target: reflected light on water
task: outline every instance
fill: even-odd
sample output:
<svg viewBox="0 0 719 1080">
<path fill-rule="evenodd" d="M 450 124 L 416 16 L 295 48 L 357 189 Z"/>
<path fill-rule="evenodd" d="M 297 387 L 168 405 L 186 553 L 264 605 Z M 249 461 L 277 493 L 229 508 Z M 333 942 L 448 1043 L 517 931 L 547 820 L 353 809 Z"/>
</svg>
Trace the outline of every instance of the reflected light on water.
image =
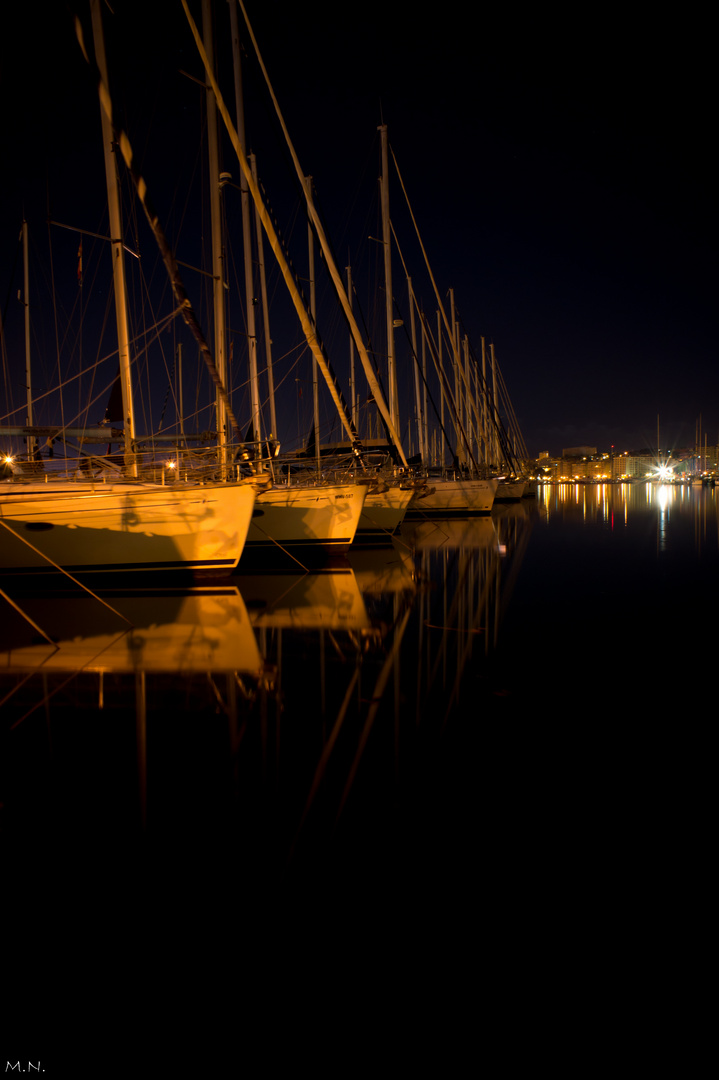
<svg viewBox="0 0 719 1080">
<path fill-rule="evenodd" d="M 570 485 L 544 485 L 539 488 L 538 499 L 545 525 L 549 526 L 558 517 L 568 523 L 575 521 L 589 528 L 600 522 L 612 528 L 615 521 L 622 519 L 625 530 L 634 531 L 654 522 L 655 549 L 664 555 L 675 549 L 678 556 L 685 540 L 691 535 L 697 553 L 701 553 L 708 542 L 719 544 L 719 487 L 686 484 L 638 481 L 634 483 Z M 597 487 L 596 495 L 586 490 Z"/>
<path fill-rule="evenodd" d="M 659 508 L 659 520 L 658 543 L 660 552 L 666 550 L 667 536 L 668 509 L 671 499 L 672 489 L 662 484 L 657 491 L 657 501 Z"/>
<path fill-rule="evenodd" d="M 357 552 L 341 575 L 254 575 L 217 595 L 108 596 L 116 615 L 80 596 L 35 607 L 17 596 L 53 645 L 6 611 L 0 630 L 5 738 L 0 754 L 0 820 L 38 865 L 43 913 L 67 937 L 50 884 L 67 880 L 65 855 L 71 842 L 93 890 L 99 857 L 112 864 L 112 897 L 121 878 L 114 865 L 128 833 L 158 855 L 163 917 L 194 882 L 211 915 L 196 921 L 204 942 L 206 926 L 217 924 L 225 939 L 217 953 L 225 963 L 229 943 L 257 938 L 255 920 L 237 917 L 252 891 L 279 897 L 283 911 L 264 940 L 271 941 L 298 895 L 320 897 L 321 916 L 359 894 L 365 912 L 377 909 L 394 935 L 399 913 L 440 888 L 454 915 L 458 895 L 475 898 L 477 867 L 510 887 L 525 907 L 527 875 L 550 875 L 564 897 L 576 895 L 578 874 L 592 893 L 599 874 L 624 896 L 628 873 L 644 873 L 648 848 L 654 843 L 665 875 L 668 836 L 684 849 L 700 815 L 682 788 L 695 785 L 697 759 L 714 761 L 699 743 L 707 723 L 695 701 L 714 673 L 714 638 L 691 631 L 717 603 L 719 545 L 716 491 L 635 484 L 607 485 L 598 494 L 574 484 L 539 487 L 536 502 L 498 508 L 485 521 L 417 522 L 385 553 Z M 135 908 L 143 919 L 151 889 L 143 865 L 121 912 L 98 903 L 104 923 Z M 690 661 L 659 680 L 643 677 L 655 668 L 659 637 Z M 37 851 L 39 838 L 64 858 L 56 876 Z M 397 905 L 393 888 L 401 877 L 411 885 Z M 682 805 L 692 807 L 692 822 L 681 822 Z M 87 889 L 77 910 L 87 913 Z M 228 918 L 217 918 L 226 897 Z M 175 669 L 157 671 L 170 657 Z"/>
<path fill-rule="evenodd" d="M 182 844 L 185 835 L 234 837 L 221 859 L 246 858 L 252 852 L 275 873 L 337 849 L 344 859 L 355 844 L 373 853 L 391 840 L 396 805 L 415 842 L 422 845 L 427 800 L 454 835 L 466 827 L 445 813 L 437 794 L 446 787 L 453 800 L 471 780 L 465 764 L 476 758 L 477 719 L 505 699 L 495 693 L 492 660 L 537 511 L 533 503 L 499 506 L 490 518 L 412 523 L 387 549 L 350 552 L 347 567 L 332 573 L 235 575 L 232 585 L 188 591 L 116 590 L 102 600 L 87 594 L 16 595 L 0 629 L 0 668 L 6 755 L 0 754 L 0 796 L 19 835 L 38 826 L 67 831 L 101 845 L 109 833 L 165 835 Z M 46 762 L 46 781 L 29 799 L 38 761 Z"/>
</svg>

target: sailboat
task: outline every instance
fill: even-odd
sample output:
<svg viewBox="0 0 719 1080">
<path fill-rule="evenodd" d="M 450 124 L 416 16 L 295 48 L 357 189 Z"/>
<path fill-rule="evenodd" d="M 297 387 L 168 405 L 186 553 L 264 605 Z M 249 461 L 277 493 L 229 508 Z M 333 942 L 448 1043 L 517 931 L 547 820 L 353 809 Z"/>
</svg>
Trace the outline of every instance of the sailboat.
<svg viewBox="0 0 719 1080">
<path fill-rule="evenodd" d="M 258 338 L 255 323 L 255 288 L 253 282 L 253 263 L 259 268 L 265 327 L 268 319 L 264 273 L 263 234 L 268 238 L 313 356 L 328 383 L 335 406 L 343 416 L 344 404 L 319 340 L 313 303 L 307 304 L 301 293 L 260 191 L 254 158 L 247 157 L 237 7 L 231 3 L 229 11 L 234 68 L 235 122 L 231 120 L 215 75 L 211 2 L 203 0 L 201 37 L 186 7 L 186 12 L 205 70 L 207 85 L 208 132 L 212 132 L 219 110 L 240 166 L 240 181 L 249 375 L 251 402 L 251 439 L 257 472 L 273 477 L 271 485 L 258 494 L 248 532 L 240 569 L 244 572 L 253 567 L 313 569 L 346 554 L 354 538 L 368 489 L 366 478 L 356 477 L 356 467 L 342 475 L 328 475 L 326 470 L 303 468 L 303 475 L 281 458 L 261 461 L 260 447 L 274 443 L 279 454 L 268 332 L 265 336 L 271 419 L 269 429 L 261 412 L 257 356 Z M 210 188 L 219 205 L 218 139 L 210 135 Z M 216 323 L 221 319 L 223 282 L 221 266 L 215 270 L 215 288 L 221 294 L 215 304 Z M 253 256 L 252 202 L 254 206 L 256 260 Z"/>
<path fill-rule="evenodd" d="M 253 481 L 202 482 L 198 479 L 162 484 L 137 479 L 125 480 L 120 472 L 94 482 L 57 474 L 46 474 L 46 483 L 16 477 L 0 480 L 0 574 L 107 573 L 125 572 L 203 574 L 228 574 L 238 565 L 255 505 L 256 485 Z"/>
<path fill-rule="evenodd" d="M 61 571 L 72 574 L 123 572 L 228 574 L 238 565 L 255 501 L 255 486 L 247 483 L 180 483 L 166 486 L 120 481 L 101 483 L 56 479 L 44 484 L 0 481 L 0 574 L 46 574 Z"/>
<path fill-rule="evenodd" d="M 427 470 L 427 486 L 416 494 L 407 511 L 407 519 L 466 517 L 488 514 L 496 501 L 521 499 L 526 483 L 520 475 L 516 448 L 521 438 L 491 345 L 491 382 L 487 374 L 485 347 L 483 338 L 481 367 L 472 352 L 466 332 L 461 338 L 454 297 L 454 290 L 450 288 L 450 315 L 445 311 L 397 162 L 393 155 L 396 173 L 405 198 L 438 308 L 436 337 L 430 330 L 426 317 L 417 303 L 411 279 L 394 229 L 390 228 L 388 208 L 388 149 L 386 124 L 380 127 L 382 146 L 382 180 L 388 356 L 391 362 L 394 352 L 393 337 L 394 320 L 390 246 L 393 239 L 402 260 L 407 278 L 410 311 L 411 349 L 415 365 L 415 391 L 420 457 Z M 426 350 L 430 353 L 439 383 L 440 409 L 437 418 L 443 439 L 450 451 L 451 464 L 447 467 L 445 455 L 431 452 L 427 428 L 427 393 Z M 512 441 L 501 421 L 498 384 L 503 392 L 501 399 L 514 422 Z M 415 325 L 417 316 L 422 330 L 422 357 L 421 374 Z M 390 396 L 394 395 L 392 362 L 389 366 Z M 448 435 L 454 427 L 454 442 Z M 444 340 L 448 347 L 442 354 Z M 425 384 L 422 395 L 420 380 Z M 445 367 L 444 354 L 449 358 Z"/>
<path fill-rule="evenodd" d="M 490 346 L 491 369 L 492 375 L 491 387 L 487 383 L 488 410 L 491 414 L 492 422 L 490 441 L 492 456 L 497 465 L 506 474 L 501 477 L 496 496 L 496 502 L 513 502 L 521 499 L 527 488 L 527 479 L 521 474 L 524 467 L 517 458 L 521 451 L 525 462 L 529 458 L 495 354 L 493 342 Z M 504 401 L 504 413 L 508 416 L 509 430 L 504 427 L 500 418 L 500 401 Z M 482 338 L 482 358 L 483 372 L 486 361 L 485 342 Z"/>
<path fill-rule="evenodd" d="M 137 452 L 124 273 L 124 260 L 118 188 L 113 148 L 116 137 L 112 125 L 99 0 L 90 0 L 99 84 L 110 222 L 124 428 L 118 438 L 124 445 L 124 452 L 106 459 L 103 477 L 90 476 L 87 458 L 78 458 L 76 471 L 45 470 L 32 424 L 22 429 L 28 442 L 28 459 L 24 469 L 6 468 L 0 484 L 0 573 L 14 574 L 138 572 L 228 574 L 238 565 L 249 526 L 258 486 L 266 486 L 270 476 L 244 478 L 220 455 L 213 471 L 204 475 L 184 468 L 175 458 L 170 479 L 165 464 L 149 463 Z M 48 434 L 48 445 L 63 434 L 62 426 Z"/>
<path fill-rule="evenodd" d="M 426 434 L 420 436 L 421 455 L 425 469 L 426 483 L 418 488 L 406 511 L 406 518 L 449 517 L 468 517 L 490 513 L 499 480 L 479 467 L 473 456 L 458 407 L 459 381 L 457 385 L 457 394 L 453 396 L 440 359 L 438 326 L 438 341 L 432 352 L 442 387 L 443 400 L 447 400 L 453 409 L 457 436 L 457 444 L 451 469 L 429 470 L 429 451 Z M 382 169 L 381 178 L 383 233 L 385 260 L 385 291 L 389 392 L 394 414 L 398 413 L 399 409 L 394 361 L 394 323 L 391 253 L 393 234 L 389 213 L 389 155 L 387 124 L 380 125 Z M 470 411 L 470 397 L 463 366 L 460 362 L 455 332 L 450 328 L 415 220 L 407 200 L 441 316 L 444 322 L 454 355 L 455 377 L 464 383 L 467 417 Z M 410 276 L 407 272 L 412 334 L 412 351 L 415 365 L 419 365 L 415 328 L 415 298 Z M 424 314 L 418 309 L 424 340 L 432 341 Z M 421 414 L 419 380 L 416 374 L 417 416 Z M 404 191 L 398 167 L 397 172 Z"/>
<path fill-rule="evenodd" d="M 319 242 L 321 253 L 358 352 L 371 392 L 383 418 L 398 456 L 401 477 L 365 466 L 365 455 L 351 416 L 342 400 L 338 398 L 333 376 L 328 379 L 328 369 L 320 359 L 316 327 L 314 298 L 311 291 L 309 313 L 303 312 L 298 297 L 293 297 L 315 359 L 330 387 L 348 440 L 335 448 L 319 445 L 318 419 L 315 404 L 315 477 L 330 469 L 337 472 L 343 469 L 354 473 L 354 479 L 365 487 L 354 542 L 365 544 L 388 543 L 399 527 L 417 486 L 409 477 L 399 438 L 352 311 L 349 295 L 340 278 L 331 249 L 313 201 L 311 184 L 301 168 L 242 1 L 238 0 L 259 65 L 261 69 L 305 199 L 310 229 L 310 288 L 314 290 L 314 273 L 313 236 Z M 245 181 L 251 189 L 274 253 L 281 261 L 280 245 L 266 217 L 251 181 L 239 132 L 233 132 L 226 110 L 221 105 L 221 111 L 235 148 Z M 258 511 L 277 501 L 280 484 L 276 481 L 272 491 L 258 497 Z M 246 548 L 245 560 L 256 543 L 254 519 Z M 212 78 L 210 67 L 203 56 L 207 76 L 217 97 L 219 92 Z M 291 290 L 290 276 L 283 266 L 282 272 Z M 361 501 L 354 495 L 353 507 Z M 241 109 L 237 108 L 238 120 L 241 120 Z M 195 31 L 196 43 L 201 46 Z M 185 4 L 188 20 L 192 24 Z"/>
</svg>

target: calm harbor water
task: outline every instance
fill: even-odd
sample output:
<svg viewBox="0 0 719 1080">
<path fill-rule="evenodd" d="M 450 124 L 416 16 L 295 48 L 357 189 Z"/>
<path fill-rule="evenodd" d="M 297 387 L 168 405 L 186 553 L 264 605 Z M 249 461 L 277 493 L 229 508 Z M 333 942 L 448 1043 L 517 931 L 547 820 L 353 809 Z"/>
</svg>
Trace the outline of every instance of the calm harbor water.
<svg viewBox="0 0 719 1080">
<path fill-rule="evenodd" d="M 496 507 L 486 521 L 418 523 L 386 551 L 355 552 L 341 573 L 241 576 L 223 589 L 157 593 L 118 591 L 101 595 L 13 596 L 24 617 L 7 603 L 2 618 L 2 837 L 12 942 L 5 954 L 17 982 L 17 1028 L 29 1025 L 27 1059 L 77 1065 L 77 999 L 60 993 L 67 972 L 104 992 L 84 998 L 82 1039 L 98 1033 L 100 1051 L 130 1067 L 151 1026 L 155 1063 L 187 1061 L 190 1041 L 167 1042 L 148 1018 L 169 999 L 201 1039 L 195 1063 L 207 1064 L 207 1032 L 217 1030 L 212 1061 L 243 1062 L 249 1001 L 274 1040 L 290 1029 L 272 1018 L 308 1011 L 304 1050 L 313 1061 L 325 1032 L 327 1007 L 342 1013 L 373 979 L 372 1006 L 395 1012 L 398 986 L 413 995 L 421 1012 L 438 992 L 471 1032 L 477 1000 L 457 974 L 470 968 L 490 981 L 497 1015 L 521 992 L 532 1011 L 551 979 L 569 989 L 621 970 L 659 982 L 689 948 L 707 884 L 707 822 L 711 821 L 710 739 L 719 542 L 719 493 L 711 489 L 640 485 L 541 487 L 536 498 Z M 56 980 L 43 1005 L 42 1038 L 36 1021 L 37 975 Z M 327 981 L 320 999 L 306 993 L 319 971 Z M 244 1002 L 239 1012 L 225 990 L 228 980 Z"/>
<path fill-rule="evenodd" d="M 680 756 L 687 742 L 670 734 L 666 718 L 694 725 L 701 681 L 711 674 L 715 647 L 707 617 L 716 605 L 719 495 L 714 489 L 641 485 L 540 486 L 537 498 L 497 507 L 483 520 L 408 525 L 391 549 L 354 552 L 341 572 L 310 575 L 238 575 L 228 587 L 181 592 L 113 591 L 96 597 L 75 593 L 14 597 L 22 615 L 6 603 L 0 642 L 3 676 L 2 829 L 9 841 L 131 850 L 134 844 L 217 851 L 230 876 L 251 864 L 274 880 L 337 862 L 346 868 L 392 865 L 395 874 L 428 858 L 459 858 L 478 832 L 488 796 L 534 790 L 538 763 L 555 785 L 576 753 L 572 775 L 586 794 L 601 773 L 652 761 L 662 770 L 671 741 Z"/>
<path fill-rule="evenodd" d="M 4 828 L 7 834 L 41 839 L 44 843 L 85 841 L 103 847 L 138 843 L 210 846 L 231 860 L 235 851 L 274 878 L 336 860 L 345 863 L 414 849 L 428 817 L 430 830 L 442 828 L 441 788 L 454 785 L 455 743 L 475 734 L 477 695 L 499 637 L 505 595 L 518 571 L 531 529 L 532 505 L 501 506 L 490 519 L 409 525 L 390 548 L 354 551 L 342 569 L 321 574 L 238 574 L 228 586 L 185 591 L 118 590 L 95 596 L 67 591 L 41 596 L 16 593 L 6 608 L 2 634 L 4 740 Z"/>
</svg>

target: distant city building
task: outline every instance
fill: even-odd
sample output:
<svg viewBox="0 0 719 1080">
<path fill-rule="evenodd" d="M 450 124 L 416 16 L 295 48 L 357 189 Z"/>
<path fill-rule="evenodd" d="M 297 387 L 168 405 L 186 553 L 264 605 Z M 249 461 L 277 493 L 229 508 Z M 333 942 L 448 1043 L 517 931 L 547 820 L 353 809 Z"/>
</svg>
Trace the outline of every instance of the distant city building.
<svg viewBox="0 0 719 1080">
<path fill-rule="evenodd" d="M 577 457 L 565 455 L 561 465 L 561 475 L 570 480 L 612 480 L 612 463 L 608 454 L 595 455 Z"/>
<path fill-rule="evenodd" d="M 550 482 L 617 481 L 656 477 L 658 461 L 669 466 L 677 479 L 703 473 L 719 472 L 719 446 L 705 446 L 700 449 L 687 449 L 677 448 L 658 454 L 653 451 L 597 454 L 594 447 L 575 447 L 564 451 L 562 457 L 550 455 L 548 451 L 542 451 L 536 460 L 539 470 L 539 476 Z"/>
<path fill-rule="evenodd" d="M 611 460 L 612 464 L 611 476 L 613 480 L 616 480 L 626 476 L 624 461 L 625 461 L 625 455 L 618 454 L 620 455 L 613 455 Z"/>
<path fill-rule="evenodd" d="M 560 459 L 556 458 L 550 458 L 548 454 L 542 454 L 539 461 L 541 468 L 540 477 L 542 474 L 547 481 L 557 481 L 560 476 Z"/>
<path fill-rule="evenodd" d="M 655 454 L 628 454 L 619 455 L 619 461 L 624 463 L 624 468 L 617 474 L 632 477 L 638 477 L 645 476 L 652 473 L 656 470 L 657 458 Z"/>
<path fill-rule="evenodd" d="M 575 456 L 551 457 L 547 454 L 542 456 L 538 463 L 545 478 L 550 481 L 561 482 L 569 482 L 577 480 L 609 480 L 613 479 L 612 466 L 612 460 L 608 454 L 598 454 L 586 456 Z"/>
</svg>

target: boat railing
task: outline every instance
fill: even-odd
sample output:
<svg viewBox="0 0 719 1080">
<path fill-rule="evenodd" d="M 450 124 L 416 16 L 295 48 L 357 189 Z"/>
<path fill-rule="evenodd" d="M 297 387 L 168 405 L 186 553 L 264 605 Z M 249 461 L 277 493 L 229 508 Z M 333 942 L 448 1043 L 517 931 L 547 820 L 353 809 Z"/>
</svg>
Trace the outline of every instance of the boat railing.
<svg viewBox="0 0 719 1080">
<path fill-rule="evenodd" d="M 436 480 L 489 478 L 493 472 L 488 468 L 479 473 L 454 467 L 416 465 L 406 469 L 398 466 L 388 454 L 374 452 L 360 460 L 352 454 L 323 455 L 319 464 L 305 452 L 281 453 L 276 441 L 248 442 L 220 447 L 213 443 L 193 445 L 179 437 L 174 444 L 168 435 L 162 442 L 149 439 L 136 445 L 130 454 L 117 449 L 105 454 L 84 453 L 81 449 L 34 459 L 8 457 L 0 465 L 0 479 L 16 484 L 66 482 L 123 483 L 133 482 L 164 485 L 232 482 L 268 475 L 273 484 L 284 486 L 322 486 L 349 482 L 376 483 L 411 487 Z"/>
<path fill-rule="evenodd" d="M 496 478 L 498 473 L 489 466 L 480 466 L 476 468 L 457 466 L 432 465 L 424 469 L 422 475 L 429 481 L 437 481 L 485 480 Z"/>
<path fill-rule="evenodd" d="M 79 454 L 29 460 L 7 456 L 2 465 L 1 479 L 16 485 L 46 483 L 92 483 L 189 484 L 239 481 L 272 471 L 272 454 L 265 452 L 264 456 L 254 455 L 247 446 L 182 446 L 178 444 L 138 448 L 130 453 L 116 452 L 105 454 Z"/>
</svg>

